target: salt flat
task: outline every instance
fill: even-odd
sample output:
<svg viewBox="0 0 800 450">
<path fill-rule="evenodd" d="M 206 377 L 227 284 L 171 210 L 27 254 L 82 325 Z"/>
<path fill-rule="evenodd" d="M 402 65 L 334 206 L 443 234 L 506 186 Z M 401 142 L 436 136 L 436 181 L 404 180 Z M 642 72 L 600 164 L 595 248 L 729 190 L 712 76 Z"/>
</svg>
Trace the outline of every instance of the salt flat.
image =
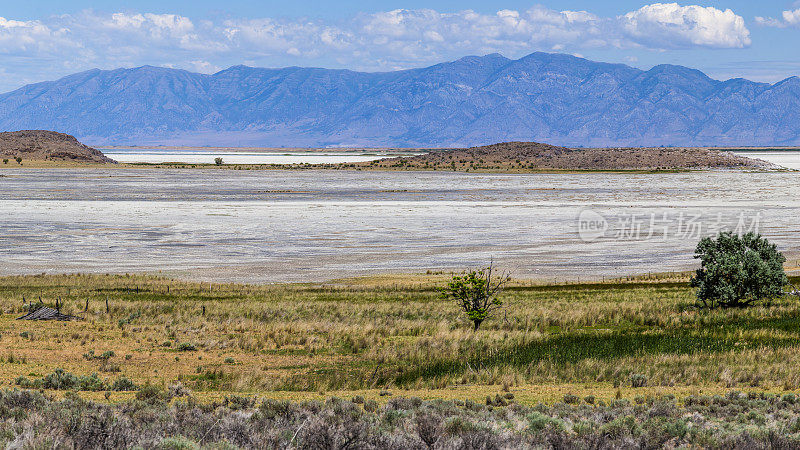
<svg viewBox="0 0 800 450">
<path fill-rule="evenodd" d="M 229 164 L 329 164 L 365 162 L 388 157 L 417 155 L 421 152 L 391 151 L 375 150 L 357 151 L 353 150 L 345 151 L 328 150 L 312 151 L 280 151 L 276 149 L 256 151 L 246 151 L 242 149 L 206 149 L 202 148 L 184 149 L 139 148 L 131 149 L 101 149 L 105 155 L 121 163 L 151 163 L 156 164 L 174 162 L 193 164 L 213 164 L 216 158 L 222 158 L 224 163 Z"/>
<path fill-rule="evenodd" d="M 700 236 L 735 227 L 757 228 L 792 256 L 800 251 L 800 186 L 797 173 L 701 172 L 644 174 L 606 173 L 552 174 L 478 174 L 429 172 L 268 171 L 130 169 L 16 169 L 3 172 L 0 208 L 0 274 L 79 272 L 158 272 L 201 280 L 255 282 L 320 280 L 380 272 L 406 272 L 463 268 L 495 261 L 520 277 L 550 279 L 586 279 L 693 268 L 692 250 Z M 587 216 L 605 222 L 603 233 L 587 235 L 578 227 Z"/>
</svg>

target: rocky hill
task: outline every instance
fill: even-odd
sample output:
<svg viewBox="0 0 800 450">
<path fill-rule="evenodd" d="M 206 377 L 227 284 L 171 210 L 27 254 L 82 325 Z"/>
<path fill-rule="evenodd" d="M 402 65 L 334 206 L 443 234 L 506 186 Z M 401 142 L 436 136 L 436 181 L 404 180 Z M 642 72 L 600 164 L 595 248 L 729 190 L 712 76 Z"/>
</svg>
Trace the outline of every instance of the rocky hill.
<svg viewBox="0 0 800 450">
<path fill-rule="evenodd" d="M 69 161 L 103 163 L 111 163 L 115 162 L 96 149 L 91 148 L 81 143 L 73 136 L 57 132 L 41 130 L 27 130 L 23 131 L 4 132 L 0 133 L 0 158 L 21 158 L 25 161 L 38 160 Z"/>
<path fill-rule="evenodd" d="M 775 165 L 762 161 L 748 158 L 717 150 L 700 148 L 601 148 L 581 149 L 567 148 L 532 142 L 509 142 L 485 146 L 461 149 L 437 150 L 415 157 L 385 159 L 362 164 L 372 168 L 410 170 L 503 171 L 520 171 L 546 169 L 569 170 L 649 170 L 710 168 L 715 169 L 776 169 Z"/>
<path fill-rule="evenodd" d="M 298 67 L 271 69 L 236 66 L 211 75 L 157 67 L 87 71 L 55 81 L 30 85 L 0 96 L 0 130 L 35 129 L 59 129 L 95 145 L 174 145 L 284 147 L 465 147 L 512 141 L 537 141 L 572 147 L 745 146 L 800 145 L 800 79 L 793 77 L 774 84 L 737 79 L 718 81 L 699 71 L 680 66 L 660 65 L 646 71 L 620 64 L 596 62 L 563 54 L 535 53 L 514 61 L 497 54 L 466 58 L 425 68 L 392 72 L 373 73 Z"/>
</svg>

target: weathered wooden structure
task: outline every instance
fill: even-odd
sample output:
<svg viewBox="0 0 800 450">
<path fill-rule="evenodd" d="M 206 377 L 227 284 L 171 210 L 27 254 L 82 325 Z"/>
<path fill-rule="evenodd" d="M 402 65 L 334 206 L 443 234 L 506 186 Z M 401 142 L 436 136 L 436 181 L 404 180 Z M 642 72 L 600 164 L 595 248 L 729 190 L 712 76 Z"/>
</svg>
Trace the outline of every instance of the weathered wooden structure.
<svg viewBox="0 0 800 450">
<path fill-rule="evenodd" d="M 23 316 L 17 318 L 17 320 L 54 320 L 61 321 L 80 320 L 81 318 L 77 316 L 69 315 L 60 313 L 58 310 L 45 306 L 33 307 L 32 310 Z"/>
</svg>

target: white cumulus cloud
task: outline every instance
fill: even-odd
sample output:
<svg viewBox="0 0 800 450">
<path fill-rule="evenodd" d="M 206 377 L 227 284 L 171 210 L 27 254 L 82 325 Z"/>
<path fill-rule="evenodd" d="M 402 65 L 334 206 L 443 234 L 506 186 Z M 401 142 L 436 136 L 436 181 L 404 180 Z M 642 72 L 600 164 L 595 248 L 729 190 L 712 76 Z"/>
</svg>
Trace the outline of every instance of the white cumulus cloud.
<svg viewBox="0 0 800 450">
<path fill-rule="evenodd" d="M 782 12 L 781 18 L 765 17 L 756 17 L 755 19 L 757 24 L 779 28 L 794 27 L 800 27 L 800 9 L 796 9 L 794 10 L 786 10 Z"/>
<path fill-rule="evenodd" d="M 19 80 L 41 77 L 50 78 L 83 69 L 125 67 L 149 64 L 209 72 L 219 68 L 241 63 L 265 66 L 301 65 L 342 66 L 359 70 L 386 70 L 413 67 L 473 54 L 502 53 L 510 57 L 518 57 L 534 51 L 554 51 L 579 54 L 588 49 L 615 49 L 738 48 L 750 46 L 750 34 L 742 18 L 732 11 L 692 5 L 654 3 L 620 16 L 600 16 L 589 11 L 559 10 L 538 6 L 524 10 L 500 9 L 494 13 L 481 13 L 471 10 L 445 12 L 432 9 L 401 9 L 362 14 L 336 21 L 304 18 L 227 18 L 196 20 L 177 14 L 158 14 L 134 11 L 101 13 L 93 10 L 27 21 L 0 17 L 0 55 L 17 57 L 16 61 L 6 58 L 4 65 L 7 74 L 20 73 Z M 786 11 L 780 24 L 796 24 L 800 19 L 800 12 Z"/>
<path fill-rule="evenodd" d="M 74 48 L 74 44 L 68 40 L 68 30 L 58 27 L 51 27 L 40 21 L 21 21 L 0 17 L 0 54 L 25 56 L 30 55 L 51 54 L 65 46 Z"/>
<path fill-rule="evenodd" d="M 681 6 L 676 3 L 654 3 L 628 13 L 621 17 L 622 29 L 634 41 L 648 47 L 677 48 L 699 46 L 717 48 L 741 48 L 751 45 L 750 33 L 745 25 L 743 17 L 736 15 L 731 9 L 721 10 L 716 8 L 693 5 Z"/>
<path fill-rule="evenodd" d="M 550 49 L 557 44 L 582 46 L 589 40 L 603 37 L 599 18 L 586 12 L 556 11 L 540 7 L 535 7 L 527 11 L 501 10 L 494 14 L 481 14 L 468 10 L 452 13 L 444 13 L 433 10 L 397 10 L 359 16 L 351 32 L 354 44 L 361 50 L 384 57 L 390 56 L 409 61 L 421 58 L 439 59 L 457 55 L 494 52 L 515 53 L 529 49 Z"/>
</svg>

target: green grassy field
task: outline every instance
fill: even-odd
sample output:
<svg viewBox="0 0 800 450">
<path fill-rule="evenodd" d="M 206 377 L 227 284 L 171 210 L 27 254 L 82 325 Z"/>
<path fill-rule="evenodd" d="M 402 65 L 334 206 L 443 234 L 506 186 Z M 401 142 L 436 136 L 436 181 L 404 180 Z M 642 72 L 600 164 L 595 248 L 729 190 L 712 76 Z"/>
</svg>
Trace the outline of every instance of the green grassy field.
<svg viewBox="0 0 800 450">
<path fill-rule="evenodd" d="M 0 381 L 9 387 L 37 382 L 58 368 L 80 377 L 97 373 L 105 388 L 81 394 L 99 400 L 117 379 L 125 376 L 138 385 L 182 383 L 202 398 L 219 398 L 234 393 L 285 399 L 304 400 L 333 395 L 359 395 L 379 399 L 388 392 L 424 398 L 475 399 L 511 390 L 521 403 L 553 402 L 568 394 L 606 398 L 673 394 L 677 396 L 724 393 L 732 389 L 782 392 L 800 389 L 800 302 L 795 298 L 776 299 L 751 309 L 697 310 L 686 277 L 624 280 L 593 284 L 546 285 L 515 282 L 503 293 L 506 310 L 484 323 L 477 333 L 454 305 L 438 299 L 436 288 L 443 285 L 447 274 L 388 276 L 340 280 L 319 284 L 248 285 L 195 283 L 138 275 L 49 275 L 0 278 L 0 362 Z M 14 320 L 25 311 L 25 302 L 63 303 L 62 311 L 83 316 L 85 320 L 68 322 L 35 322 Z M 109 400 L 129 398 L 133 393 L 114 393 Z"/>
</svg>

